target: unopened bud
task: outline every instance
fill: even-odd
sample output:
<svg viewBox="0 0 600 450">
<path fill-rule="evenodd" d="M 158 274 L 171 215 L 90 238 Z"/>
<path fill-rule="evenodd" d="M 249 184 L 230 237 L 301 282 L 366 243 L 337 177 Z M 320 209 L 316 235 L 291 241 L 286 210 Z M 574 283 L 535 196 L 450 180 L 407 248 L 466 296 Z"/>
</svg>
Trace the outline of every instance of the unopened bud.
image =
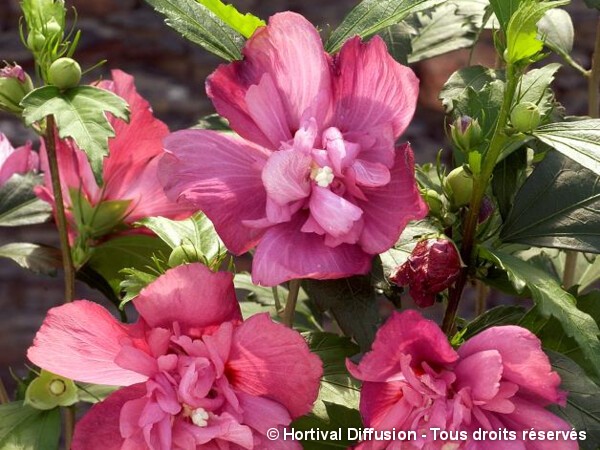
<svg viewBox="0 0 600 450">
<path fill-rule="evenodd" d="M 428 205 L 430 214 L 434 216 L 438 216 L 442 213 L 443 209 L 443 201 L 439 193 L 432 189 L 427 189 L 423 195 L 424 200 Z"/>
<path fill-rule="evenodd" d="M 48 71 L 48 82 L 62 90 L 69 89 L 77 86 L 81 79 L 82 73 L 80 65 L 73 58 L 60 58 L 53 62 Z"/>
<path fill-rule="evenodd" d="M 451 171 L 444 180 L 444 185 L 447 190 L 454 205 L 460 207 L 468 205 L 472 196 L 473 186 L 473 178 L 471 174 L 466 171 L 464 167 L 461 166 Z"/>
<path fill-rule="evenodd" d="M 531 131 L 538 127 L 541 121 L 541 114 L 537 104 L 530 102 L 524 102 L 516 105 L 513 109 L 510 116 L 513 127 L 520 132 L 526 133 Z"/>
<path fill-rule="evenodd" d="M 19 104 L 26 95 L 33 90 L 33 85 L 30 77 L 19 65 L 7 65 L 0 70 L 0 109 L 17 114 L 21 114 L 22 110 Z"/>
<path fill-rule="evenodd" d="M 482 131 L 477 119 L 473 119 L 468 116 L 460 116 L 451 126 L 451 136 L 454 143 L 460 150 L 467 152 L 483 141 L 482 140 Z"/>
<path fill-rule="evenodd" d="M 198 252 L 195 246 L 191 244 L 185 244 L 174 248 L 169 258 L 168 263 L 170 267 L 175 267 L 184 264 L 201 261 L 201 257 Z"/>
</svg>

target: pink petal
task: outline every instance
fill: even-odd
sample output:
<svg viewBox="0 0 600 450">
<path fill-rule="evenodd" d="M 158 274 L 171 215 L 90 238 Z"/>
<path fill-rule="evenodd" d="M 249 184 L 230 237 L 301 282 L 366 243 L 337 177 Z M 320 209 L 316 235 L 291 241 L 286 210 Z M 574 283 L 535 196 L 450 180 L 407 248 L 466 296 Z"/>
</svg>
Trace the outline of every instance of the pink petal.
<svg viewBox="0 0 600 450">
<path fill-rule="evenodd" d="M 97 304 L 85 300 L 81 300 L 50 309 L 27 354 L 28 358 L 35 364 L 49 371 L 78 381 L 111 385 L 126 386 L 145 381 L 147 377 L 143 375 L 123 368 L 116 364 L 115 359 L 123 347 L 122 342 L 133 337 L 133 326 L 119 323 L 110 313 Z"/>
<path fill-rule="evenodd" d="M 382 382 L 404 378 L 400 376 L 401 370 L 401 360 L 403 355 L 411 355 L 411 367 L 419 367 L 424 361 L 431 365 L 439 365 L 444 366 L 454 363 L 459 357 L 450 345 L 447 338 L 435 322 L 423 318 L 417 311 L 408 310 L 401 313 L 395 312 L 377 332 L 371 351 L 364 356 L 358 365 L 347 362 L 348 369 L 355 378 L 365 381 Z"/>
<path fill-rule="evenodd" d="M 24 146 L 18 148 L 11 152 L 0 165 L 0 185 L 5 183 L 13 174 L 24 174 L 30 171 L 39 169 L 39 158 L 37 153 L 32 150 L 30 142 Z M 4 135 L 0 134 L 0 142 Z"/>
<path fill-rule="evenodd" d="M 244 413 L 243 423 L 260 432 L 261 434 L 266 435 L 269 428 L 277 427 L 281 425 L 287 426 L 291 423 L 292 419 L 289 412 L 282 404 L 264 397 L 260 397 L 253 395 L 246 394 L 245 392 L 238 392 L 237 395 Z"/>
<path fill-rule="evenodd" d="M 496 350 L 489 350 L 472 354 L 465 358 L 461 358 L 455 369 L 457 379 L 455 385 L 457 390 L 464 388 L 470 388 L 473 399 L 477 401 L 492 399 L 499 391 L 503 368 L 501 355 Z"/>
<path fill-rule="evenodd" d="M 260 242 L 254 255 L 252 270 L 252 278 L 254 283 L 268 286 L 273 286 L 288 280 L 299 278 L 332 279 L 367 273 L 370 269 L 372 256 L 362 251 L 358 245 L 342 244 L 336 247 L 325 246 L 325 237 L 314 233 L 306 233 L 300 231 L 307 218 L 306 214 L 298 213 L 292 221 L 271 227 L 265 234 Z"/>
<path fill-rule="evenodd" d="M 120 415 L 123 405 L 128 402 L 143 397 L 146 393 L 145 384 L 136 384 L 116 391 L 103 401 L 96 404 L 86 413 L 82 419 L 77 422 L 74 433 L 71 450 L 120 450 L 124 441 L 120 432 Z"/>
<path fill-rule="evenodd" d="M 500 353 L 503 365 L 503 379 L 520 385 L 520 392 L 527 391 L 539 397 L 539 401 L 544 405 L 550 403 L 563 403 L 564 395 L 559 391 L 560 379 L 559 375 L 553 371 L 547 356 L 542 350 L 540 340 L 528 330 L 517 326 L 500 326 L 490 328 L 478 334 L 463 344 L 458 351 L 461 358 L 465 358 L 476 353 L 488 350 L 495 350 Z"/>
<path fill-rule="evenodd" d="M 327 150 L 326 154 L 332 165 L 336 175 L 341 175 L 344 168 L 355 159 L 360 149 L 359 145 L 355 143 L 344 141 L 344 137 L 340 131 L 337 128 L 333 127 L 323 131 L 323 147 Z M 319 165 L 327 165 L 325 163 Z"/>
<path fill-rule="evenodd" d="M 356 181 L 360 186 L 373 187 L 385 186 L 390 182 L 391 178 L 390 172 L 386 166 L 380 163 L 376 163 L 358 159 L 352 164 L 352 168 Z"/>
<path fill-rule="evenodd" d="M 305 198 L 310 194 L 311 189 L 308 177 L 310 169 L 311 158 L 297 150 L 280 150 L 272 154 L 269 158 L 264 168 L 262 175 L 262 179 L 268 196 L 274 201 L 280 205 L 285 205 L 291 202 Z"/>
<path fill-rule="evenodd" d="M 296 13 L 286 12 L 273 15 L 267 27 L 259 29 L 247 42 L 243 52 L 244 56 L 243 61 L 221 66 L 207 79 L 207 92 L 218 112 L 229 120 L 233 129 L 245 138 L 272 149 L 279 148 L 279 136 L 267 136 L 252 116 L 247 96 L 250 86 L 258 86 L 264 74 L 268 74 L 274 83 L 285 111 L 285 121 L 290 132 L 299 129 L 303 115 L 317 119 L 317 123 L 321 123 L 328 113 L 331 100 L 331 78 L 328 58 L 324 51 L 318 32 L 306 19 Z"/>
<path fill-rule="evenodd" d="M 352 38 L 345 43 L 334 62 L 337 72 L 334 81 L 335 89 L 336 107 L 334 123 L 340 129 L 365 131 L 373 127 L 386 123 L 392 123 L 395 138 L 399 137 L 408 125 L 413 116 L 416 106 L 419 82 L 411 69 L 396 62 L 388 52 L 385 43 L 378 35 L 365 44 L 358 37 Z"/>
<path fill-rule="evenodd" d="M 403 400 L 403 395 L 402 388 L 407 383 L 401 382 L 390 382 L 386 383 L 364 382 L 361 389 L 360 406 L 360 410 L 365 426 L 372 427 L 379 429 L 385 429 L 388 427 L 400 427 L 415 407 Z"/>
<path fill-rule="evenodd" d="M 230 357 L 226 371 L 231 376 L 230 381 L 235 389 L 254 396 L 261 396 L 275 401 L 287 408 L 293 418 L 306 414 L 311 410 L 318 393 L 322 368 L 320 359 L 309 351 L 307 344 L 298 333 L 279 324 L 273 323 L 268 314 L 258 314 L 243 323 L 235 332 Z"/>
<path fill-rule="evenodd" d="M 159 169 L 161 180 L 168 197 L 174 200 L 188 202 L 204 212 L 213 222 L 217 231 L 229 250 L 237 254 L 242 254 L 255 246 L 263 231 L 244 225 L 244 221 L 262 219 L 265 214 L 266 195 L 261 176 L 262 169 L 270 153 L 266 150 L 246 141 L 230 136 L 210 131 L 196 130 L 174 132 L 165 139 L 165 147 L 170 153 L 161 160 Z"/>
<path fill-rule="evenodd" d="M 199 336 L 204 328 L 217 326 L 226 321 L 236 321 L 241 320 L 241 314 L 233 286 L 233 274 L 225 272 L 214 273 L 201 263 L 183 265 L 169 270 L 163 275 L 147 286 L 133 302 L 140 315 L 151 328 L 160 327 L 171 328 L 176 321 L 181 328 L 182 333 L 192 336 Z"/>
<path fill-rule="evenodd" d="M 403 230 L 410 221 L 424 218 L 428 211 L 427 205 L 420 196 L 414 173 L 414 157 L 409 144 L 405 144 L 397 148 L 395 164 L 390 171 L 391 180 L 386 186 L 370 188 L 364 186 L 362 190 L 369 201 L 357 200 L 357 206 L 363 210 L 363 218 L 365 223 L 362 235 L 359 242 L 365 252 L 373 254 L 377 254 L 385 251 L 394 245 Z"/>
<path fill-rule="evenodd" d="M 312 195 L 309 203 L 311 215 L 322 228 L 327 233 L 335 237 L 340 237 L 348 234 L 355 224 L 362 216 L 362 210 L 354 204 L 343 198 L 337 195 L 327 188 L 313 186 Z"/>
</svg>

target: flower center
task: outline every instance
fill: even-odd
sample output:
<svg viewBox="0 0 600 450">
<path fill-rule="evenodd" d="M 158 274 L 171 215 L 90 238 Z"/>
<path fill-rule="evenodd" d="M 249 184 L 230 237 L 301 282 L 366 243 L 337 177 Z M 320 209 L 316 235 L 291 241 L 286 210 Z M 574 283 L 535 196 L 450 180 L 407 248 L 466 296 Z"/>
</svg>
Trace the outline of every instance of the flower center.
<svg viewBox="0 0 600 450">
<path fill-rule="evenodd" d="M 207 426 L 208 422 L 209 415 L 207 411 L 205 409 L 201 408 L 196 408 L 198 409 L 193 410 L 191 414 L 191 419 L 194 424 L 199 427 L 203 427 Z"/>
<path fill-rule="evenodd" d="M 317 185 L 324 188 L 329 186 L 334 180 L 334 176 L 332 168 L 328 166 L 322 167 L 314 167 L 311 171 L 310 177 L 315 181 Z"/>
</svg>

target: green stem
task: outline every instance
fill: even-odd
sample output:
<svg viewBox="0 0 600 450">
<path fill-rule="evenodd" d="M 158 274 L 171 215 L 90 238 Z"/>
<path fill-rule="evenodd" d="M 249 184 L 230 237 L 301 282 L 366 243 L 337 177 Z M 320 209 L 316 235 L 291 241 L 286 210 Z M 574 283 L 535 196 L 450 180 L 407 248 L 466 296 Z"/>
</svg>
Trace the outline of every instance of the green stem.
<svg viewBox="0 0 600 450">
<path fill-rule="evenodd" d="M 0 378 L 0 404 L 3 404 L 11 402 L 10 401 L 8 394 L 3 381 Z"/>
<path fill-rule="evenodd" d="M 475 176 L 472 196 L 468 212 L 464 221 L 461 249 L 461 256 L 466 266 L 462 270 L 460 275 L 454 286 L 449 291 L 449 299 L 442 325 L 444 332 L 449 335 L 453 332 L 455 319 L 461 297 L 468 278 L 469 271 L 473 264 L 475 242 L 478 219 L 482 201 L 491 178 L 494 168 L 503 148 L 506 137 L 504 132 L 507 124 L 513 100 L 520 78 L 513 64 L 507 64 L 506 69 L 507 84 L 504 93 L 503 102 L 489 147 L 484 157 L 481 173 Z"/>
<path fill-rule="evenodd" d="M 283 324 L 290 328 L 293 328 L 294 317 L 301 281 L 297 279 L 289 281 L 289 291 L 283 314 L 282 319 Z"/>
<path fill-rule="evenodd" d="M 64 434 L 65 450 L 70 450 L 72 441 L 73 434 L 75 423 L 75 406 L 70 406 L 63 408 L 64 414 Z"/>
<path fill-rule="evenodd" d="M 55 123 L 53 116 L 48 116 L 46 123 L 46 132 L 44 139 L 47 151 L 50 172 L 55 203 L 57 223 L 60 241 L 64 273 L 65 285 L 65 303 L 71 302 L 74 297 L 74 293 L 75 273 L 72 260 L 71 249 L 69 244 L 67 222 L 64 206 L 56 149 Z"/>
</svg>

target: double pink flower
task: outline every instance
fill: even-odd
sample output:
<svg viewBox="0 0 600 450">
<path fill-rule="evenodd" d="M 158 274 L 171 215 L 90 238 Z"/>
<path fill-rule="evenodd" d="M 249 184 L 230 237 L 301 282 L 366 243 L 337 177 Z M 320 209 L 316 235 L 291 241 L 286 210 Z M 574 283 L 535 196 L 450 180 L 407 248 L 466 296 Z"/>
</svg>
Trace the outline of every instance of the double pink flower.
<svg viewBox="0 0 600 450">
<path fill-rule="evenodd" d="M 207 91 L 219 114 L 227 118 L 238 135 L 202 130 L 178 131 L 166 138 L 165 145 L 170 154 L 161 161 L 161 177 L 170 198 L 191 203 L 207 213 L 229 250 L 240 255 L 257 246 L 252 271 L 254 283 L 274 285 L 293 278 L 331 279 L 368 272 L 372 256 L 391 248 L 409 220 L 425 217 L 427 210 L 415 183 L 412 151 L 407 143 L 396 148 L 395 141 L 406 128 L 414 113 L 418 91 L 418 81 L 412 70 L 394 61 L 379 36 L 365 44 L 357 37 L 346 42 L 339 54 L 332 57 L 325 52 L 317 30 L 299 14 L 282 12 L 271 17 L 268 26 L 258 30 L 245 45 L 243 61 L 221 66 L 207 80 Z"/>
</svg>

